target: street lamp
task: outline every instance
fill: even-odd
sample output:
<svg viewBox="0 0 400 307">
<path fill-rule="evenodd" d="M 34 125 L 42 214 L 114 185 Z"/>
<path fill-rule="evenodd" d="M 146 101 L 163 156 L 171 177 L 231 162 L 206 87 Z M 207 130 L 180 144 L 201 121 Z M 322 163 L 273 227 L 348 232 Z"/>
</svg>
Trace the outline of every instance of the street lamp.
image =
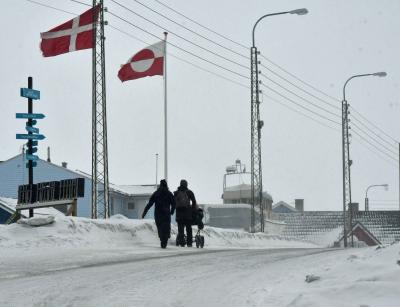
<svg viewBox="0 0 400 307">
<path fill-rule="evenodd" d="M 259 97 L 260 90 L 259 89 L 258 65 L 259 63 L 257 58 L 258 54 L 257 48 L 255 46 L 255 29 L 259 22 L 266 17 L 287 14 L 304 15 L 308 13 L 307 9 L 303 8 L 290 11 L 281 12 L 277 13 L 267 14 L 259 18 L 253 26 L 252 35 L 251 60 L 251 207 L 251 232 L 255 232 L 255 206 L 258 205 L 260 209 L 260 231 L 264 232 L 264 214 L 262 198 L 262 176 L 261 153 L 261 130 L 264 124 L 262 120 L 260 120 L 259 105 L 260 104 Z"/>
<path fill-rule="evenodd" d="M 384 187 L 385 191 L 387 191 L 389 187 L 389 185 L 387 184 L 378 184 L 374 185 L 371 185 L 367 187 L 365 195 L 365 211 L 369 211 L 369 205 L 368 192 L 370 188 L 375 187 Z"/>
<path fill-rule="evenodd" d="M 349 78 L 345 83 L 343 87 L 342 114 L 342 157 L 343 179 L 343 223 L 344 243 L 344 247 L 347 247 L 346 217 L 346 204 L 349 204 L 349 209 L 351 205 L 351 182 L 350 169 L 352 162 L 350 158 L 349 145 L 349 135 L 348 104 L 346 98 L 346 87 L 350 80 L 355 78 L 371 76 L 384 77 L 387 75 L 386 72 L 377 72 L 375 73 L 363 74 L 355 75 Z M 352 210 L 350 209 L 350 228 L 352 227 Z"/>
<path fill-rule="evenodd" d="M 257 20 L 253 27 L 252 36 L 252 46 L 254 49 L 255 45 L 255 36 L 254 38 L 255 29 L 258 23 L 263 19 L 270 16 L 273 16 L 287 14 L 306 15 L 308 12 L 309 11 L 305 8 L 300 8 L 302 9 L 297 9 L 295 10 L 282 12 L 269 14 L 264 15 Z"/>
</svg>

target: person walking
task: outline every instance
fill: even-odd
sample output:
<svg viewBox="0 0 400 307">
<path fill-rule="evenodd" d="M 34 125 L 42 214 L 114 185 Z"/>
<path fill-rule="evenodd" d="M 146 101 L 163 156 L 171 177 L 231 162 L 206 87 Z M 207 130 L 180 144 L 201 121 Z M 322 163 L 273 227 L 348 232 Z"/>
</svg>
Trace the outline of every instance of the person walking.
<svg viewBox="0 0 400 307">
<path fill-rule="evenodd" d="M 173 194 L 169 190 L 166 180 L 160 180 L 160 185 L 158 189 L 154 192 L 150 198 L 148 203 L 143 211 L 142 218 L 144 218 L 150 208 L 155 204 L 154 215 L 160 241 L 161 248 L 167 248 L 168 239 L 170 238 L 171 226 L 171 215 L 173 215 L 175 210 L 175 200 Z"/>
<path fill-rule="evenodd" d="M 178 225 L 178 234 L 177 241 L 178 245 L 182 246 L 188 245 L 186 246 L 191 247 L 193 238 L 192 235 L 192 228 L 193 214 L 196 210 L 197 206 L 196 200 L 193 192 L 188 189 L 188 184 L 186 180 L 182 179 L 178 188 L 174 193 L 175 200 L 176 206 L 176 221 Z M 186 227 L 186 243 L 184 237 L 184 231 Z"/>
</svg>

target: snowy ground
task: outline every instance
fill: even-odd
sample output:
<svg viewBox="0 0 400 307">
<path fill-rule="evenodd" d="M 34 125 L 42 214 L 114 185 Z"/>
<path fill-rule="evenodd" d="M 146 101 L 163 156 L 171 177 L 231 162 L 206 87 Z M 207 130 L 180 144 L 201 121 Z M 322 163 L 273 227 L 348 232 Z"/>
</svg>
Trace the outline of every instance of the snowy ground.
<svg viewBox="0 0 400 307">
<path fill-rule="evenodd" d="M 54 224 L 35 228 L 25 225 L 0 226 L 0 306 L 222 306 L 320 306 L 399 306 L 400 294 L 400 244 L 378 249 L 372 248 L 346 250 L 322 249 L 308 243 L 284 240 L 278 237 L 259 234 L 254 235 L 243 232 L 209 228 L 205 232 L 206 245 L 204 249 L 188 248 L 178 248 L 172 244 L 165 250 L 159 249 L 154 222 L 146 220 L 129 220 L 116 218 L 106 221 L 96 221 L 80 218 L 57 217 Z M 306 274 L 320 276 L 319 280 L 309 283 L 305 282 Z M 176 232 L 174 227 L 172 241 Z"/>
</svg>

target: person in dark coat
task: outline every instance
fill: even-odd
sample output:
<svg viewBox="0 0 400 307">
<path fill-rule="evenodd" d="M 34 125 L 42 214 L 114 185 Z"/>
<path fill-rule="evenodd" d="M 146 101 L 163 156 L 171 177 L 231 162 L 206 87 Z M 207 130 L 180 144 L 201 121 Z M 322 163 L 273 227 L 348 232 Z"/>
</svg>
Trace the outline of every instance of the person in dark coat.
<svg viewBox="0 0 400 307">
<path fill-rule="evenodd" d="M 188 184 L 186 180 L 182 179 L 178 188 L 174 193 L 175 200 L 176 204 L 176 221 L 178 225 L 178 234 L 177 241 L 180 246 L 185 246 L 184 234 L 184 230 L 186 227 L 186 243 L 188 247 L 191 247 L 193 238 L 192 235 L 192 228 L 193 214 L 196 210 L 197 206 L 196 200 L 193 192 L 188 189 Z"/>
<path fill-rule="evenodd" d="M 154 203 L 155 205 L 154 215 L 160 241 L 161 248 L 166 248 L 168 241 L 170 237 L 171 227 L 171 215 L 173 215 L 175 210 L 175 200 L 173 194 L 169 191 L 168 186 L 166 180 L 160 180 L 160 185 L 158 189 L 152 195 L 142 214 L 143 219 Z"/>
</svg>

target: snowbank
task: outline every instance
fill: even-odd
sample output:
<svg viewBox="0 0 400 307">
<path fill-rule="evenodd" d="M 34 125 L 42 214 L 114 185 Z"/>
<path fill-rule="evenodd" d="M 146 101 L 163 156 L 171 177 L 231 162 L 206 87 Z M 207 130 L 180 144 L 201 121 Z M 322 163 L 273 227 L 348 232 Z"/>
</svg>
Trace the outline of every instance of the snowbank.
<svg viewBox="0 0 400 307">
<path fill-rule="evenodd" d="M 107 220 L 94 220 L 86 218 L 56 216 L 54 223 L 39 227 L 34 228 L 25 224 L 0 225 L 0 249 L 5 248 L 13 248 L 60 247 L 97 247 L 101 248 L 108 247 L 132 247 L 139 248 L 159 245 L 156 226 L 153 220 L 136 220 L 128 219 L 122 216 L 115 216 Z M 311 248 L 316 246 L 310 243 L 296 241 L 283 238 L 279 236 L 260 233 L 252 234 L 244 231 L 214 228 L 206 226 L 202 233 L 205 237 L 205 248 L 277 248 L 288 247 Z M 177 227 L 172 225 L 172 235 L 170 241 L 170 246 L 174 244 L 177 232 Z M 193 227 L 193 233 L 196 233 L 198 227 Z"/>
<path fill-rule="evenodd" d="M 356 306 L 371 307 L 375 306 L 396 307 L 400 305 L 400 242 L 384 248 L 374 247 L 339 250 L 333 253 L 318 254 L 301 259 L 301 264 L 296 265 L 296 271 L 287 269 L 290 265 L 280 267 L 278 273 L 282 276 L 286 276 L 282 284 L 271 284 L 266 286 L 274 294 L 274 298 L 279 297 L 279 306 L 315 307 L 320 306 Z M 309 283 L 305 281 L 307 275 L 319 276 L 319 280 Z M 272 298 L 265 295 L 262 299 L 262 305 L 269 306 Z"/>
</svg>

